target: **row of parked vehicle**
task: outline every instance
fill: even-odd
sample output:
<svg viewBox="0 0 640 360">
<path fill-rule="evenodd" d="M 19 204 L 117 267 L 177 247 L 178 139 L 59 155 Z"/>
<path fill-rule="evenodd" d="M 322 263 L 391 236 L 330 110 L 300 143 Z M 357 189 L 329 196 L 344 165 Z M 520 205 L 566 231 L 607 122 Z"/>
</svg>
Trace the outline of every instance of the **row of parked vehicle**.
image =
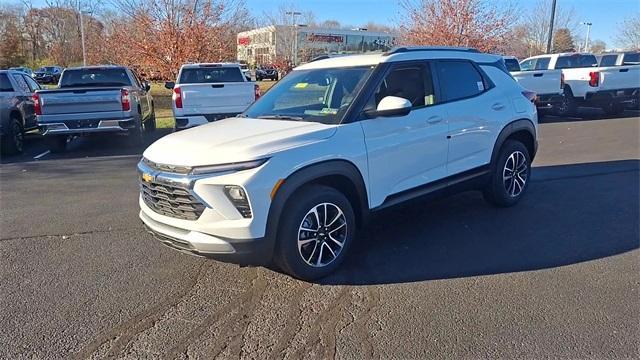
<svg viewBox="0 0 640 360">
<path fill-rule="evenodd" d="M 627 108 L 637 109 L 640 97 L 640 52 L 633 52 L 611 53 L 596 55 L 588 53 L 567 53 L 542 55 L 531 57 L 519 62 L 515 57 L 504 57 L 505 63 L 514 78 L 525 88 L 536 92 L 537 96 L 536 104 L 543 110 L 548 110 L 559 116 L 571 116 L 576 114 L 576 110 L 579 106 L 600 108 L 609 115 L 617 115 L 621 113 Z"/>
<path fill-rule="evenodd" d="M 31 77 L 38 82 L 42 84 L 54 84 L 58 82 L 62 73 L 64 68 L 57 66 L 44 66 L 35 71 L 28 67 L 13 67 L 8 70 L 12 70 L 21 72 Z"/>
</svg>

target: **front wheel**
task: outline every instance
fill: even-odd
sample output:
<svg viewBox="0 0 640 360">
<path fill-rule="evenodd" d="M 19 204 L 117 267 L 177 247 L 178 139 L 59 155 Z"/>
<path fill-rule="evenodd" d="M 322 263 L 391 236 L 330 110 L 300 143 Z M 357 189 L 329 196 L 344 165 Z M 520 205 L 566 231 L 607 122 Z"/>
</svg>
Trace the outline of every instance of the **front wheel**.
<svg viewBox="0 0 640 360">
<path fill-rule="evenodd" d="M 616 116 L 621 114 L 623 113 L 625 109 L 625 105 L 621 103 L 615 103 L 611 102 L 602 106 L 602 110 L 604 111 L 606 115 L 612 116 Z"/>
<path fill-rule="evenodd" d="M 356 233 L 356 223 L 353 209 L 348 199 L 340 192 L 333 188 L 319 185 L 311 185 L 303 188 L 296 193 L 294 200 L 287 203 L 283 211 L 281 225 L 278 232 L 278 241 L 275 260 L 282 270 L 295 277 L 304 280 L 311 280 L 323 277 L 336 270 L 344 260 Z"/>
<path fill-rule="evenodd" d="M 525 193 L 528 187 L 530 181 L 531 165 L 530 157 L 528 149 L 521 142 L 514 140 L 507 140 L 501 148 L 495 164 L 492 164 L 490 181 L 486 186 L 483 193 L 485 200 L 499 207 L 507 207 L 515 205 Z"/>
</svg>

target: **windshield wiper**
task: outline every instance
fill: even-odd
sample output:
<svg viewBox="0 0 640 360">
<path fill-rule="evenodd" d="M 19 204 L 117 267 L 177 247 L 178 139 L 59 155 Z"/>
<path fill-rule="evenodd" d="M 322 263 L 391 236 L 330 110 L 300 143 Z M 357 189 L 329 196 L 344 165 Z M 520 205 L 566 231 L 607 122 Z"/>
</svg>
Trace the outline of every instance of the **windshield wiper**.
<svg viewBox="0 0 640 360">
<path fill-rule="evenodd" d="M 298 116 L 280 115 L 266 115 L 262 116 L 258 116 L 257 118 L 260 119 L 267 119 L 286 120 L 290 120 L 299 121 L 303 120 L 303 118 Z"/>
</svg>

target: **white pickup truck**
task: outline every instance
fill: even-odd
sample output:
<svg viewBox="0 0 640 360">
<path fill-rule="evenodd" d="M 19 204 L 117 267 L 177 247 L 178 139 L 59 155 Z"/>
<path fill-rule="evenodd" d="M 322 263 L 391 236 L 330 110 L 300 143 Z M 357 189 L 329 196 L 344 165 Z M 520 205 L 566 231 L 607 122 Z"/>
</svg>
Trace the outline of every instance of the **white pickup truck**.
<svg viewBox="0 0 640 360">
<path fill-rule="evenodd" d="M 556 109 L 563 101 L 563 82 L 561 70 L 546 70 L 547 64 L 543 61 L 530 60 L 519 64 L 516 57 L 503 57 L 505 65 L 515 80 L 524 88 L 532 91 L 536 93 L 535 105 L 540 109 Z"/>
<path fill-rule="evenodd" d="M 525 67 L 534 62 L 537 64 L 541 62 L 547 65 L 541 67 L 550 70 L 561 70 L 563 75 L 564 91 L 563 103 L 557 109 L 557 115 L 568 115 L 573 114 L 578 106 L 596 107 L 601 108 L 609 115 L 615 115 L 624 111 L 626 104 L 632 102 L 640 87 L 640 65 L 634 65 L 599 67 L 595 55 L 586 53 L 563 53 L 557 54 L 542 55 L 526 59 L 521 63 L 521 67 Z"/>
<path fill-rule="evenodd" d="M 201 64 L 186 64 L 182 66 L 178 74 L 177 82 L 165 82 L 165 87 L 174 91 L 172 96 L 173 102 L 172 107 L 175 120 L 175 126 L 176 130 L 184 129 L 235 116 L 241 113 L 261 95 L 258 85 L 250 81 L 243 75 L 240 65 L 236 63 L 205 63 Z"/>
</svg>

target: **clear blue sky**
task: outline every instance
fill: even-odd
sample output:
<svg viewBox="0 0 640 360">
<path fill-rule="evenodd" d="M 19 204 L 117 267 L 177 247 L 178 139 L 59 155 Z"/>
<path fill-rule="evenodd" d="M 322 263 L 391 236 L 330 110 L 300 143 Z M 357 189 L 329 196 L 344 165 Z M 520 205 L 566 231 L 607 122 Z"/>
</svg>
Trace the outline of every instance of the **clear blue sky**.
<svg viewBox="0 0 640 360">
<path fill-rule="evenodd" d="M 300 10 L 310 10 L 314 12 L 318 21 L 334 19 L 346 24 L 357 26 L 362 25 L 371 20 L 380 23 L 390 24 L 397 20 L 400 11 L 399 0 L 295 0 L 284 2 L 295 4 Z M 640 0 L 557 0 L 557 7 L 573 7 L 578 18 L 578 22 L 587 21 L 593 23 L 590 38 L 604 40 L 610 48 L 616 45 L 614 39 L 618 25 L 624 18 L 634 14 L 640 14 Z M 280 0 L 246 0 L 249 8 L 256 15 L 276 10 L 284 1 Z M 523 11 L 529 11 L 539 0 L 519 0 L 515 2 L 520 5 Z M 584 26 L 579 26 L 578 31 L 583 38 L 587 31 Z M 497 3 L 505 0 L 491 0 Z"/>
</svg>

